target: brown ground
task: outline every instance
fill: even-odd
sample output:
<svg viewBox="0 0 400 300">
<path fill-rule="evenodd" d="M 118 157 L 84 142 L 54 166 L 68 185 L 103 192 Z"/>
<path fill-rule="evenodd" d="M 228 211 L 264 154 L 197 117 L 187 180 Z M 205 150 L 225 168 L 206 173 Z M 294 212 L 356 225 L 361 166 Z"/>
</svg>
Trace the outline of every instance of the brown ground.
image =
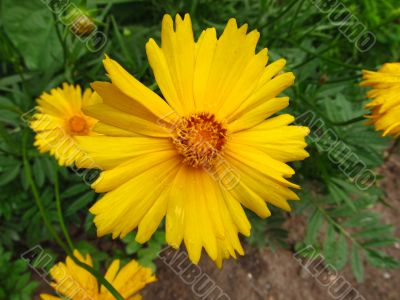
<svg viewBox="0 0 400 300">
<path fill-rule="evenodd" d="M 293 256 L 293 253 L 287 250 L 279 250 L 274 253 L 268 249 L 258 250 L 247 247 L 245 256 L 238 259 L 225 261 L 222 270 L 217 269 L 214 264 L 205 254 L 202 258 L 199 270 L 188 269 L 184 274 L 185 283 L 181 277 L 174 272 L 168 264 L 160 260 L 157 263 L 157 273 L 158 281 L 145 288 L 142 293 L 144 300 L 193 300 L 197 299 L 240 300 L 328 300 L 332 299 L 357 300 L 400 300 L 400 270 L 385 270 L 366 267 L 365 272 L 365 281 L 359 285 L 355 280 L 349 267 L 340 272 L 338 276 L 329 276 L 325 286 L 307 272 Z M 394 208 L 392 209 L 379 204 L 375 209 L 383 213 L 385 222 L 395 225 L 396 229 L 396 235 L 400 237 L 400 220 L 397 215 L 400 207 L 400 176 L 400 156 L 393 155 L 381 170 L 383 176 L 382 185 L 386 192 L 386 202 Z M 342 277 L 350 283 L 349 285 L 360 293 L 360 297 L 340 297 L 341 291 L 335 294 L 330 293 L 334 287 L 338 287 L 334 283 L 338 277 Z M 304 230 L 304 223 L 302 219 L 289 218 L 286 225 L 290 231 L 289 241 L 301 240 Z M 190 284 L 190 271 L 195 272 L 194 279 L 205 275 L 212 280 L 203 291 L 212 291 L 211 295 L 202 297 L 201 284 Z M 400 244 L 390 250 L 391 254 L 400 260 Z M 219 287 L 225 296 L 218 298 L 218 291 L 215 286 Z M 179 263 L 171 263 L 175 268 L 179 267 Z M 203 283 L 206 277 L 198 282 Z M 47 291 L 48 287 L 43 286 Z"/>
<path fill-rule="evenodd" d="M 193 291 L 200 287 L 193 284 L 187 284 L 165 263 L 159 260 L 157 273 L 158 281 L 145 289 L 142 294 L 144 299 L 181 300 L 203 299 L 236 300 L 302 300 L 343 299 L 341 295 L 343 290 L 339 290 L 336 294 L 328 292 L 341 285 L 335 284 L 335 277 L 331 276 L 331 284 L 324 286 L 319 283 L 318 279 L 311 276 L 295 259 L 292 252 L 285 250 L 279 250 L 274 253 L 268 249 L 258 250 L 247 247 L 245 256 L 240 258 L 236 261 L 232 260 L 226 261 L 222 270 L 217 269 L 213 263 L 204 255 L 199 266 L 202 273 L 206 273 L 229 297 L 218 298 L 214 292 L 209 296 L 198 297 Z M 346 280 L 367 300 L 400 300 L 400 270 L 384 270 L 371 267 L 365 267 L 365 280 L 362 284 L 356 283 L 349 266 L 339 273 Z M 400 220 L 398 213 L 400 206 L 400 156 L 393 155 L 381 170 L 383 176 L 382 185 L 386 192 L 386 202 L 394 208 L 392 209 L 379 204 L 375 209 L 383 213 L 384 221 L 396 226 L 396 236 L 400 236 Z M 302 220 L 297 220 L 293 218 L 288 220 L 288 225 L 291 240 L 300 240 L 304 228 Z M 400 260 L 400 244 L 390 250 L 391 254 Z M 344 298 L 358 300 L 364 299 L 349 296 Z M 172 265 L 176 267 L 177 263 Z"/>
</svg>

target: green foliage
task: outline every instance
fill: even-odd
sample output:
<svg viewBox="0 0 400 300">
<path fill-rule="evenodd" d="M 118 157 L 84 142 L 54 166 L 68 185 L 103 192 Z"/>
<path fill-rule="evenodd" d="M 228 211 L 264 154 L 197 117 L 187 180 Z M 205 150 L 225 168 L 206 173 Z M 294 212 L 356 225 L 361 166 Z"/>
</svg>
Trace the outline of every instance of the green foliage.
<svg viewBox="0 0 400 300">
<path fill-rule="evenodd" d="M 56 32 L 52 15 L 48 8 L 40 1 L 31 1 L 27 2 L 22 0 L 17 1 L 13 0 L 2 0 L 1 17 L 3 21 L 4 31 L 10 39 L 16 51 L 20 53 L 23 58 L 26 65 L 29 70 L 45 70 L 59 66 L 59 61 L 57 58 L 61 56 L 62 48 L 57 39 Z M 31 38 L 35 35 L 35 39 Z"/>
<path fill-rule="evenodd" d="M 375 191 L 361 192 L 352 196 L 352 206 L 344 198 L 338 203 L 334 198 L 336 193 L 331 191 L 326 195 L 317 195 L 309 190 L 305 190 L 302 194 L 303 203 L 298 208 L 299 211 L 308 211 L 310 216 L 308 222 L 306 236 L 303 242 L 299 242 L 296 248 L 301 249 L 306 246 L 312 245 L 315 249 L 319 249 L 325 260 L 329 264 L 333 266 L 338 270 L 342 269 L 350 261 L 353 272 L 358 281 L 362 281 L 363 277 L 363 268 L 362 259 L 364 258 L 373 266 L 384 268 L 395 268 L 400 267 L 400 262 L 387 255 L 381 248 L 393 246 L 399 240 L 394 235 L 394 229 L 392 225 L 381 224 L 381 217 L 379 213 L 373 212 L 369 209 L 379 201 L 380 191 L 376 188 L 370 188 Z M 349 190 L 344 190 L 344 193 L 350 195 L 355 191 Z"/>
<path fill-rule="evenodd" d="M 23 259 L 13 259 L 11 252 L 6 252 L 0 245 L 0 299 L 19 300 L 28 300 L 32 299 L 33 293 L 38 286 L 38 282 L 32 280 L 31 275 L 28 270 L 28 266 Z"/>
<path fill-rule="evenodd" d="M 284 213 L 274 208 L 270 217 L 266 219 L 261 219 L 252 212 L 248 211 L 248 215 L 252 225 L 252 229 L 251 236 L 247 240 L 250 245 L 258 247 L 270 247 L 273 251 L 281 247 L 288 248 L 287 240 L 288 234 L 287 230 L 282 227 L 286 219 Z"/>
<path fill-rule="evenodd" d="M 129 255 L 133 255 L 133 254 L 137 255 L 138 260 L 141 265 L 149 267 L 155 272 L 156 270 L 156 266 L 153 261 L 158 257 L 162 249 L 165 245 L 165 235 L 163 230 L 157 230 L 150 241 L 144 246 L 136 242 L 135 239 L 136 233 L 131 233 L 126 236 L 122 241 L 126 244 L 125 248 L 125 252 Z"/>
</svg>

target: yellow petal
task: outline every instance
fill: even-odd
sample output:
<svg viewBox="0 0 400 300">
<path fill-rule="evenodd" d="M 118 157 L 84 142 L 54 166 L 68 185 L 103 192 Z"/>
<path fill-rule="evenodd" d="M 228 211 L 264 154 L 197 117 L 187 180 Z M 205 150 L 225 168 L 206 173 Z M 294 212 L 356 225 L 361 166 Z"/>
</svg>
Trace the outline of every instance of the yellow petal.
<svg viewBox="0 0 400 300">
<path fill-rule="evenodd" d="M 165 151 L 160 151 L 142 155 L 133 158 L 121 164 L 116 167 L 102 172 L 99 177 L 92 185 L 92 187 L 96 192 L 101 193 L 107 192 L 115 189 L 129 180 L 139 175 L 145 171 L 163 162 L 173 159 L 177 159 L 177 154 L 175 150 L 169 150 Z"/>
<path fill-rule="evenodd" d="M 234 120 L 238 115 L 242 115 L 248 112 L 258 106 L 262 105 L 266 100 L 271 99 L 275 97 L 288 87 L 294 83 L 294 73 L 285 73 L 279 75 L 275 77 L 260 88 L 246 99 L 237 110 L 228 117 L 228 121 Z"/>
<path fill-rule="evenodd" d="M 115 85 L 111 83 L 107 82 L 95 82 L 91 84 L 92 87 L 102 99 L 104 103 L 116 109 L 130 114 L 149 121 L 156 122 L 158 118 L 153 114 L 144 106 L 139 102 L 134 100 L 126 95 Z M 91 105 L 96 104 L 96 102 Z"/>
<path fill-rule="evenodd" d="M 97 133 L 109 136 L 122 137 L 136 137 L 140 136 L 139 134 L 129 131 L 120 128 L 107 124 L 101 122 L 97 122 L 95 126 L 94 125 L 93 130 Z"/>
<path fill-rule="evenodd" d="M 235 132 L 250 128 L 255 126 L 262 122 L 269 117 L 279 111 L 285 108 L 289 105 L 289 97 L 284 97 L 282 98 L 274 98 L 266 101 L 260 105 L 255 107 L 236 119 L 230 124 L 228 125 L 231 132 Z"/>
<path fill-rule="evenodd" d="M 57 297 L 47 294 L 40 294 L 41 299 L 44 300 L 62 300 L 62 298 Z"/>
<path fill-rule="evenodd" d="M 173 112 L 166 102 L 162 100 L 159 96 L 144 85 L 131 75 L 122 67 L 115 61 L 106 56 L 103 62 L 105 67 L 112 82 L 119 90 L 132 99 L 136 101 L 147 109 L 155 115 L 159 119 L 164 119 Z"/>
<path fill-rule="evenodd" d="M 169 194 L 169 198 L 167 210 L 166 215 L 166 242 L 174 248 L 178 249 L 182 241 L 184 233 L 185 216 L 186 206 L 187 206 L 186 199 L 188 198 L 187 185 L 186 166 L 182 165 L 179 170 L 171 187 Z"/>
<path fill-rule="evenodd" d="M 128 160 L 138 156 L 161 151 L 175 149 L 172 143 L 167 139 L 161 138 L 139 137 L 116 137 L 96 136 L 88 137 L 76 137 L 80 150 L 85 154 L 80 159 L 76 161 L 76 165 L 81 168 L 90 168 L 111 169 Z"/>
<path fill-rule="evenodd" d="M 113 282 L 119 270 L 120 266 L 120 260 L 118 259 L 114 260 L 113 260 L 112 264 L 111 264 L 107 270 L 107 271 L 104 277 L 105 277 L 105 279 L 111 283 L 112 282 Z M 103 286 L 100 288 L 103 290 L 105 290 L 105 287 Z"/>
<path fill-rule="evenodd" d="M 206 95 L 207 87 L 213 60 L 215 50 L 217 43 L 216 31 L 215 28 L 210 28 L 202 32 L 202 33 L 197 44 L 196 61 L 194 71 L 193 85 L 194 93 L 195 106 L 198 111 L 202 111 L 208 108 L 207 105 L 212 103 L 206 103 Z"/>
<path fill-rule="evenodd" d="M 95 215 L 94 223 L 96 224 L 98 235 L 101 236 L 112 232 L 113 239 L 119 236 L 123 237 L 130 232 L 135 229 L 144 216 L 163 192 L 167 189 L 172 180 L 175 175 L 180 160 L 175 159 L 160 163 L 159 165 L 153 167 L 123 184 L 105 195 L 91 207 L 90 212 Z"/>
<path fill-rule="evenodd" d="M 97 119 L 106 124 L 139 134 L 144 135 L 158 137 L 170 137 L 170 131 L 167 129 L 152 122 L 121 111 L 115 108 L 103 103 L 99 103 L 91 106 L 89 106 L 84 109 L 85 113 Z"/>
<path fill-rule="evenodd" d="M 286 162 L 298 160 L 302 160 L 310 155 L 303 149 L 307 146 L 305 138 L 310 132 L 309 128 L 300 126 L 282 126 L 278 127 L 269 119 L 266 124 L 261 124 L 259 126 L 233 134 L 230 142 L 237 147 L 244 145 L 251 147 L 252 146 L 264 152 L 269 156 L 277 161 Z M 272 128 L 268 128 L 268 124 L 272 124 Z"/>
</svg>

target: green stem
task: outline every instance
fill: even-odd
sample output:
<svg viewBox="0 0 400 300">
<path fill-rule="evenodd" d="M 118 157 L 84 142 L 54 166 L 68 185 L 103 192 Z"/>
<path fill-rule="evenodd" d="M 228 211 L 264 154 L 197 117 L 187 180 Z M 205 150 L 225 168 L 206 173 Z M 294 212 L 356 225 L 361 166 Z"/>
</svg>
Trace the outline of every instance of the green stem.
<svg viewBox="0 0 400 300">
<path fill-rule="evenodd" d="M 283 38 L 285 39 L 280 39 L 294 46 L 298 47 L 298 48 L 312 56 L 329 62 L 335 64 L 351 69 L 357 70 L 361 70 L 364 68 L 363 67 L 350 64 L 344 63 L 340 61 L 326 57 L 322 55 L 321 56 L 321 52 L 324 52 L 331 49 L 328 47 L 318 53 L 316 53 L 304 47 L 289 39 Z"/>
<path fill-rule="evenodd" d="M 48 229 L 56 241 L 60 246 L 66 253 L 76 264 L 84 269 L 94 276 L 97 280 L 102 285 L 118 300 L 125 300 L 116 289 L 97 271 L 90 266 L 80 261 L 75 257 L 73 253 L 59 237 L 57 233 L 49 220 L 47 216 L 40 196 L 32 177 L 32 174 L 27 154 L 27 146 L 26 144 L 28 135 L 26 130 L 23 135 L 22 146 L 22 150 L 23 162 L 27 178 L 33 194 L 35 201 L 45 225 Z"/>
<path fill-rule="evenodd" d="M 94 269 L 90 266 L 82 262 L 77 258 L 73 255 L 69 255 L 76 264 L 90 273 L 95 277 L 96 277 L 97 281 L 102 285 L 114 296 L 116 300 L 125 300 L 109 281 L 104 278 L 98 271 Z"/>
<path fill-rule="evenodd" d="M 63 38 L 63 35 L 59 28 L 58 23 L 57 15 L 55 14 L 53 14 L 53 18 L 54 24 L 56 31 L 57 36 L 61 46 L 63 50 L 63 63 L 65 70 L 65 74 L 67 74 L 68 64 L 68 56 L 69 56 L 66 42 L 65 35 Z M 66 77 L 68 77 L 67 75 Z"/>
<path fill-rule="evenodd" d="M 68 231 L 65 224 L 62 212 L 59 187 L 58 173 L 58 169 L 56 165 L 55 166 L 55 181 L 54 179 L 55 185 L 55 191 L 56 203 L 58 219 L 62 230 L 69 247 L 72 252 L 75 248 L 71 238 L 69 235 Z"/>
<path fill-rule="evenodd" d="M 298 0 L 294 0 L 285 7 L 282 7 L 280 11 L 276 14 L 277 16 L 276 18 L 269 22 L 266 26 L 268 29 L 273 29 L 275 24 L 288 12 L 293 8 Z M 269 47 L 272 48 L 276 41 L 280 39 L 277 37 L 276 37 L 269 40 Z M 273 31 L 271 35 L 272 36 L 276 35 L 277 34 Z"/>
<path fill-rule="evenodd" d="M 301 0 L 301 1 L 297 8 L 295 13 L 290 22 L 288 32 L 288 36 L 290 36 L 292 32 L 294 24 L 297 18 L 297 17 L 301 10 L 305 2 L 305 0 Z"/>
<path fill-rule="evenodd" d="M 331 121 L 330 123 L 335 126 L 343 126 L 350 125 L 350 124 L 362 121 L 366 120 L 365 119 L 364 115 L 360 116 L 359 116 L 349 120 L 341 122 L 333 122 Z"/>
<path fill-rule="evenodd" d="M 59 245 L 61 247 L 65 250 L 67 248 L 64 242 L 60 238 L 54 228 L 51 224 L 47 216 L 42 202 L 37 188 L 33 180 L 30 164 L 28 160 L 27 151 L 26 141 L 28 137 L 27 131 L 25 132 L 23 138 L 22 153 L 24 169 L 28 180 L 29 185 L 31 189 L 37 206 L 45 224 L 45 225 L 53 237 Z"/>
<path fill-rule="evenodd" d="M 335 84 L 350 81 L 356 81 L 360 79 L 361 75 L 362 74 L 357 74 L 356 76 L 348 77 L 340 79 L 336 79 L 325 81 L 327 82 L 320 83 L 321 82 L 317 80 L 314 82 L 319 83 L 325 85 L 330 84 Z"/>
<path fill-rule="evenodd" d="M 277 14 L 277 18 L 275 19 L 266 26 L 270 27 L 276 23 L 278 21 L 287 13 L 291 10 L 298 0 L 293 0 L 293 1 L 286 6 L 287 7 L 282 7 L 282 8 Z"/>
</svg>

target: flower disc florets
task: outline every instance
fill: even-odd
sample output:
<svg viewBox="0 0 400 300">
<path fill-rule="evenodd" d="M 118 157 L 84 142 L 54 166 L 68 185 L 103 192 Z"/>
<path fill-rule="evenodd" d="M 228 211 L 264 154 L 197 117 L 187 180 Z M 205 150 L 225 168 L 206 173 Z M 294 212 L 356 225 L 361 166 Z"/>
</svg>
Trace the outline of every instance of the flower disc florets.
<svg viewBox="0 0 400 300">
<path fill-rule="evenodd" d="M 212 166 L 219 153 L 221 152 L 226 141 L 226 130 L 221 123 L 216 120 L 214 114 L 204 113 L 198 113 L 180 119 L 175 129 L 175 134 L 173 138 L 173 142 L 180 153 L 184 158 L 184 162 L 193 167 L 204 167 L 206 168 Z"/>
</svg>

